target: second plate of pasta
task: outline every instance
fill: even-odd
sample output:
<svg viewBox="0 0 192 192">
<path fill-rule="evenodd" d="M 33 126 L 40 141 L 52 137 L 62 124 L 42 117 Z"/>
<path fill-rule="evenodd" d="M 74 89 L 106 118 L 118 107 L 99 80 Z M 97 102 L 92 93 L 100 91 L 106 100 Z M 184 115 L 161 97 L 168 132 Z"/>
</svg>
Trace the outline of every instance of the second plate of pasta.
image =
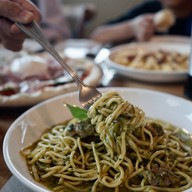
<svg viewBox="0 0 192 192">
<path fill-rule="evenodd" d="M 148 43 L 142 42 L 144 43 L 134 43 L 117 46 L 111 49 L 111 53 L 106 60 L 106 64 L 110 67 L 114 68 L 118 73 L 123 75 L 127 77 L 143 81 L 152 82 L 176 82 L 185 80 L 187 75 L 190 48 L 189 44 L 182 43 L 166 42 L 146 42 Z"/>
</svg>

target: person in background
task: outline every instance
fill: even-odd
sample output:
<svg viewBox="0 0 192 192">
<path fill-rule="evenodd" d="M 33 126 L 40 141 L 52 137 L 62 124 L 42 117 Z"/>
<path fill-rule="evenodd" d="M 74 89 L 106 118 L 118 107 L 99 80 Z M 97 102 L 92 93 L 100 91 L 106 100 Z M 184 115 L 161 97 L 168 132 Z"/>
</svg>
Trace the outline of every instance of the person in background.
<svg viewBox="0 0 192 192">
<path fill-rule="evenodd" d="M 0 0 L 0 41 L 3 45 L 6 48 L 14 51 L 18 51 L 22 49 L 22 45 L 24 41 L 27 37 L 15 24 L 15 22 L 19 22 L 25 24 L 29 23 L 33 20 L 35 20 L 39 23 L 41 19 L 41 15 L 39 9 L 33 4 L 29 1 L 25 0 Z"/>
<path fill-rule="evenodd" d="M 129 41 L 133 40 L 140 41 L 148 41 L 155 33 L 165 35 L 165 34 L 172 35 L 177 35 L 190 36 L 192 17 L 192 5 L 191 0 L 152 0 L 150 1 L 145 1 L 130 10 L 126 13 L 120 17 L 116 19 L 98 27 L 91 33 L 90 38 L 97 41 L 101 43 L 115 43 L 125 41 Z M 163 17 L 155 14 L 159 13 L 163 9 L 171 10 L 175 18 L 174 23 L 166 30 L 158 31 L 156 23 L 156 17 L 157 15 L 157 20 Z M 168 16 L 164 15 L 164 19 L 170 19 L 170 15 Z M 160 21 L 163 22 L 165 21 Z"/>
<path fill-rule="evenodd" d="M 62 2 L 59 0 L 31 0 L 40 10 L 42 16 L 42 20 L 40 24 L 40 25 L 43 30 L 43 31 L 51 43 L 55 43 L 66 39 L 71 37 L 71 31 L 69 26 L 66 20 L 61 7 L 62 7 Z"/>
</svg>

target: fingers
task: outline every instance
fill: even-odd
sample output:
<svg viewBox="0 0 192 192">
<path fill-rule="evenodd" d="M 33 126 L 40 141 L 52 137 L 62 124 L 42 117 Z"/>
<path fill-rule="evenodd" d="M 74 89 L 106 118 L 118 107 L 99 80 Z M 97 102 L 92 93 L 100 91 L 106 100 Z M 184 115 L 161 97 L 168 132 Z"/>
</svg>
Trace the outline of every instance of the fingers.
<svg viewBox="0 0 192 192">
<path fill-rule="evenodd" d="M 154 14 L 148 14 L 144 15 L 145 20 L 147 20 L 151 22 L 153 22 L 154 18 Z"/>
<path fill-rule="evenodd" d="M 141 25 L 143 32 L 147 34 L 151 34 L 154 33 L 154 29 L 155 29 L 153 22 L 149 21 L 144 21 Z"/>
<path fill-rule="evenodd" d="M 150 40 L 150 39 L 154 33 L 154 29 L 151 27 L 152 28 L 148 27 L 149 28 L 143 27 L 141 25 L 140 31 L 137 36 L 137 40 L 142 41 L 146 41 Z"/>
<path fill-rule="evenodd" d="M 148 27 L 154 27 L 154 16 L 152 15 L 144 15 L 142 20 L 141 24 L 147 28 Z"/>
<path fill-rule="evenodd" d="M 20 29 L 13 23 L 18 22 L 25 24 L 29 23 L 33 20 L 35 20 L 39 22 L 41 18 L 39 9 L 28 0 L 0 0 L 0 40 L 6 48 L 10 49 L 14 51 L 18 51 L 21 50 L 23 41 L 26 37 L 26 36 L 22 31 L 21 33 Z"/>
<path fill-rule="evenodd" d="M 23 24 L 29 23 L 33 20 L 36 20 L 38 23 L 41 19 L 41 17 L 39 9 L 33 4 L 30 1 L 26 0 L 0 0 L 0 16 L 1 16 L 8 19 L 13 22 L 13 25 L 11 27 L 11 31 L 14 33 L 16 33 L 21 30 L 14 24 L 14 22 L 18 22 L 25 23 Z"/>
<path fill-rule="evenodd" d="M 9 49 L 13 51 L 20 51 L 22 49 L 22 45 L 24 41 L 24 39 L 20 39 L 8 38 L 10 37 L 5 34 L 5 33 L 1 33 L 0 38 L 1 36 L 1 42 L 5 48 Z"/>
<path fill-rule="evenodd" d="M 26 36 L 25 35 L 23 32 L 19 31 L 17 33 L 13 34 L 10 29 L 12 24 L 11 21 L 7 20 L 3 18 L 0 18 L 0 38 L 5 48 L 15 51 L 17 51 L 21 50 L 22 46 L 22 44 Z"/>
<path fill-rule="evenodd" d="M 18 22 L 26 23 L 32 21 L 33 17 L 33 14 L 32 13 L 28 11 L 23 9 L 23 7 L 22 7 L 16 2 L 5 0 L 1 0 L 0 3 L 0 15 L 13 21 Z"/>
<path fill-rule="evenodd" d="M 29 0 L 11 0 L 17 2 L 18 2 L 20 6 L 24 8 L 26 10 L 32 13 L 33 15 L 33 20 L 37 20 L 35 21 L 40 22 L 41 18 L 40 10 Z"/>
<path fill-rule="evenodd" d="M 22 38 L 17 38 L 19 37 L 16 38 L 12 36 L 9 36 L 5 33 L 1 31 L 0 36 L 0 40 L 1 38 L 2 43 L 4 46 L 4 47 L 13 51 L 20 51 L 22 49 L 22 45 L 24 41 L 24 38 L 20 37 Z"/>
<path fill-rule="evenodd" d="M 142 22 L 141 23 L 141 28 L 142 28 L 141 30 L 142 32 L 139 40 L 142 41 L 148 41 L 154 33 L 155 29 L 154 22 L 154 15 L 150 14 L 146 14 L 148 15 L 144 15 L 143 18 Z"/>
<path fill-rule="evenodd" d="M 9 20 L 2 18 L 0 18 L 0 35 L 1 33 L 1 32 L 6 34 L 7 37 L 8 35 L 11 39 L 12 35 L 14 38 L 22 39 L 20 38 L 24 39 L 26 36 L 23 32 L 19 30 L 20 31 L 16 31 L 14 34 L 11 30 L 12 24 Z"/>
</svg>

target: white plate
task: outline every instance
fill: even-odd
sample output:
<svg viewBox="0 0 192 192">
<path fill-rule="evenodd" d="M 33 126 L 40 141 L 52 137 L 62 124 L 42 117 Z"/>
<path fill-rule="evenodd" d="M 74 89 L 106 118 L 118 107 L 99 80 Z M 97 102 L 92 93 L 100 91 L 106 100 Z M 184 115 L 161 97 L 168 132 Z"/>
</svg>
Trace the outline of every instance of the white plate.
<svg viewBox="0 0 192 192">
<path fill-rule="evenodd" d="M 102 70 L 99 66 L 94 64 L 94 62 L 90 59 L 86 59 L 84 56 L 90 51 L 99 51 L 101 44 L 91 40 L 81 39 L 70 39 L 56 45 L 55 47 L 63 56 L 63 50 L 70 48 L 75 48 L 77 52 L 82 53 L 83 50 L 83 56 L 79 58 L 75 51 L 72 55 L 64 55 L 69 56 L 75 60 L 80 61 L 78 66 L 82 65 L 82 68 L 89 66 L 89 70 L 91 68 L 89 75 L 84 79 L 84 83 L 85 83 L 91 86 L 95 86 L 99 85 L 102 79 L 103 74 Z M 0 95 L 0 107 L 26 107 L 31 106 L 40 102 L 46 99 L 62 94 L 77 90 L 77 86 L 76 83 L 68 83 L 55 87 L 46 87 L 42 90 L 31 93 L 23 93 L 15 94 L 11 96 L 4 96 Z M 14 52 L 4 48 L 1 44 L 0 47 L 0 65 L 6 65 L 11 63 L 14 59 L 22 56 L 28 54 L 35 52 L 42 49 L 42 48 L 38 43 L 31 39 L 26 39 L 23 45 L 23 50 L 19 52 Z M 44 58 L 47 53 L 41 53 L 37 55 L 43 55 Z"/>
<path fill-rule="evenodd" d="M 37 52 L 41 50 L 42 50 L 42 46 L 38 43 L 35 41 L 31 39 L 26 39 L 23 44 L 23 46 L 22 51 L 18 52 L 15 52 L 4 48 L 3 45 L 0 45 L 0 64 L 6 60 L 6 59 L 18 57 L 16 56 L 23 54 L 23 52 L 32 53 Z"/>
<path fill-rule="evenodd" d="M 114 68 L 118 73 L 130 78 L 132 78 L 138 80 L 149 82 L 174 82 L 183 81 L 186 79 L 187 75 L 187 70 L 185 71 L 174 71 L 170 72 L 158 71 L 146 70 L 136 69 L 125 66 L 122 65 L 115 62 L 113 62 L 113 57 L 116 53 L 121 52 L 127 50 L 127 51 L 131 50 L 131 51 L 135 50 L 135 52 L 140 48 L 141 48 L 148 51 L 155 51 L 160 49 L 162 50 L 169 51 L 173 51 L 185 54 L 189 54 L 190 52 L 190 48 L 189 44 L 182 43 L 162 42 L 145 42 L 143 43 L 134 43 L 122 45 L 115 47 L 111 49 L 111 53 L 105 62 L 108 66 Z"/>
<path fill-rule="evenodd" d="M 157 35 L 153 36 L 150 40 L 152 42 L 159 42 L 163 43 L 161 42 L 172 43 L 179 43 L 190 44 L 190 37 L 175 35 Z"/>
<path fill-rule="evenodd" d="M 26 146 L 40 138 L 42 134 L 47 128 L 58 123 L 63 122 L 72 117 L 67 109 L 63 107 L 63 102 L 71 104 L 79 105 L 77 92 L 73 92 L 47 100 L 35 106 L 27 111 L 22 115 L 12 124 L 8 130 L 4 139 L 3 148 L 3 152 L 5 161 L 8 167 L 13 174 L 24 184 L 35 191 L 42 192 L 48 192 L 49 190 L 39 183 L 34 181 L 34 180 L 30 174 L 28 169 L 24 158 L 20 155 L 20 151 L 22 147 Z M 120 93 L 120 95 L 133 104 L 139 107 L 145 111 L 147 116 L 167 121 L 177 126 L 185 129 L 192 134 L 192 104 L 191 102 L 175 96 L 158 92 L 146 90 L 139 89 L 123 88 L 114 88 L 108 88 L 100 89 L 102 92 L 115 90 Z M 192 189 L 184 191 L 187 192 L 192 192 Z"/>
<path fill-rule="evenodd" d="M 23 44 L 23 49 L 21 50 L 25 50 L 23 51 L 34 53 L 32 52 L 37 52 L 43 49 L 41 45 L 34 40 L 32 39 L 26 39 Z"/>
<path fill-rule="evenodd" d="M 57 47 L 63 47 L 63 51 L 64 55 L 69 57 L 72 58 L 85 58 L 87 54 L 96 54 L 101 48 L 101 44 L 95 41 L 87 39 L 69 39 L 67 40 L 60 44 L 62 45 L 57 45 Z"/>
<path fill-rule="evenodd" d="M 62 85 L 54 86 L 48 86 L 41 89 L 32 93 L 28 93 L 22 92 L 24 93 L 19 93 L 9 96 L 4 96 L 0 95 L 0 107 L 22 107 L 31 106 L 47 99 L 55 96 L 74 91 L 76 91 L 78 88 L 75 82 L 71 82 Z M 80 68 L 89 69 L 89 73 L 84 80 L 83 80 L 85 84 L 92 86 L 98 86 L 101 81 L 103 75 L 102 70 L 98 65 L 95 65 L 93 61 L 88 59 L 83 58 L 81 59 L 73 59 L 71 65 L 72 63 L 74 70 L 76 67 Z"/>
</svg>

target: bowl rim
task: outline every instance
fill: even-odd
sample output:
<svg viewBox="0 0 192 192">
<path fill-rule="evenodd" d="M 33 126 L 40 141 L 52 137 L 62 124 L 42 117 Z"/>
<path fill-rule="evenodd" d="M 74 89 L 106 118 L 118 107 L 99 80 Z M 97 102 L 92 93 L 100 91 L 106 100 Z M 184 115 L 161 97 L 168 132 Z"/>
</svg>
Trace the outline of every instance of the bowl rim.
<svg viewBox="0 0 192 192">
<path fill-rule="evenodd" d="M 44 105 L 58 100 L 62 98 L 78 95 L 78 91 L 73 91 L 75 92 L 68 93 L 51 98 L 39 103 L 27 110 L 22 114 L 11 124 L 6 133 L 3 142 L 3 156 L 6 164 L 8 168 L 15 177 L 26 186 L 31 189 L 34 190 L 36 190 L 40 192 L 46 192 L 51 191 L 47 188 L 43 189 L 43 188 L 37 185 L 36 186 L 35 180 L 33 183 L 33 181 L 26 178 L 16 169 L 14 167 L 10 158 L 9 157 L 7 145 L 12 131 L 15 124 L 27 114 L 34 110 L 35 109 L 44 106 Z M 158 91 L 154 90 L 139 88 L 119 87 L 106 87 L 102 88 L 98 88 L 99 91 L 104 92 L 108 91 L 113 90 L 121 92 L 125 91 L 139 93 L 137 92 L 144 93 L 158 95 L 165 97 L 167 97 L 168 96 L 178 100 L 178 101 L 183 103 L 183 102 L 192 106 L 192 102 L 189 100 L 185 98 L 168 93 Z M 192 188 L 189 189 L 185 191 L 188 192 L 190 192 L 188 190 L 192 189 Z"/>
</svg>

